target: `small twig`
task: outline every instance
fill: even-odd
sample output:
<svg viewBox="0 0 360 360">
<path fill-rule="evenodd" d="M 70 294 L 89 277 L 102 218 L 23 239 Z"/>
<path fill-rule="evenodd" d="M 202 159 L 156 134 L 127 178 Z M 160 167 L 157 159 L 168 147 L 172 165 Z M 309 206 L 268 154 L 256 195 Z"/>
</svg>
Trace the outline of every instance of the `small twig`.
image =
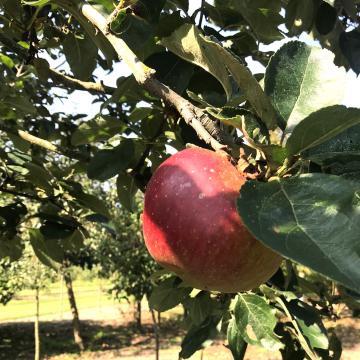
<svg viewBox="0 0 360 360">
<path fill-rule="evenodd" d="M 49 76 L 52 81 L 58 86 L 62 85 L 66 87 L 74 90 L 87 91 L 93 93 L 113 94 L 116 89 L 112 87 L 99 83 L 83 81 L 80 80 L 65 74 L 52 68 L 49 68 Z M 0 42 L 12 51 L 16 53 L 22 60 L 26 61 L 28 57 L 27 51 L 16 43 L 0 34 Z M 17 68 L 17 76 L 20 76 L 23 66 L 22 64 L 18 70 Z M 58 67 L 62 65 L 60 64 Z"/>
<path fill-rule="evenodd" d="M 200 14 L 199 25 L 197 25 L 201 28 L 204 17 L 204 12 L 205 0 L 202 0 L 200 11 L 201 11 Z"/>
<path fill-rule="evenodd" d="M 76 90 L 82 90 L 87 91 L 91 93 L 113 94 L 116 89 L 112 87 L 107 86 L 101 83 L 82 81 L 58 71 L 54 69 L 49 68 L 49 76 L 55 83 L 62 84 L 69 88 Z"/>
<path fill-rule="evenodd" d="M 22 130 L 17 130 L 10 127 L 3 125 L 5 124 L 0 124 L 0 130 L 18 136 L 24 140 L 30 143 L 30 144 L 38 146 L 49 151 L 57 153 L 61 155 L 67 156 L 67 157 L 82 161 L 89 161 L 89 156 L 70 149 L 55 145 L 47 140 L 40 138 Z"/>
<path fill-rule="evenodd" d="M 276 300 L 280 305 L 290 320 L 294 327 L 295 331 L 302 346 L 304 350 L 311 360 L 319 360 L 319 358 L 312 350 L 308 344 L 299 327 L 296 320 L 293 318 L 282 299 L 280 297 L 276 297 Z"/>
</svg>

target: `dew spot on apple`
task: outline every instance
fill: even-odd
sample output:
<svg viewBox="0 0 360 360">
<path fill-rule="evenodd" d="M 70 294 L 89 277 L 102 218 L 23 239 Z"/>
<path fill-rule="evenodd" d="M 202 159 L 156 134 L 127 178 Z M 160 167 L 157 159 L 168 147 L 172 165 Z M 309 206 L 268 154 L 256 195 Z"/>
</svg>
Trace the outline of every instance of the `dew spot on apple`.
<svg viewBox="0 0 360 360">
<path fill-rule="evenodd" d="M 206 197 L 206 195 L 204 193 L 200 193 L 198 196 L 198 197 L 200 200 Z"/>
<path fill-rule="evenodd" d="M 191 187 L 191 183 L 189 182 L 187 182 L 180 185 L 181 190 L 182 189 Z"/>
<path fill-rule="evenodd" d="M 210 172 L 213 173 L 216 171 L 214 169 L 210 169 Z"/>
<path fill-rule="evenodd" d="M 210 180 L 212 180 L 212 177 L 207 178 Z"/>
</svg>

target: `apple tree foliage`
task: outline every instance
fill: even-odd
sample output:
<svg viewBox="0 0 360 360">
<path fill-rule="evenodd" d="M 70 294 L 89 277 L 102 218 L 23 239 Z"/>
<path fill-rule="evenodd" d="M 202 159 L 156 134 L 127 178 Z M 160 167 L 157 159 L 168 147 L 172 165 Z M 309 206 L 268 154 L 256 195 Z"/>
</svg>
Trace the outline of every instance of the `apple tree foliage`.
<svg viewBox="0 0 360 360">
<path fill-rule="evenodd" d="M 246 170 L 251 178 L 241 190 L 237 205 L 244 223 L 255 237 L 284 256 L 284 265 L 268 283 L 246 294 L 213 294 L 188 288 L 176 277 L 160 274 L 149 304 L 156 310 L 165 311 L 181 303 L 185 307 L 188 331 L 183 341 L 180 356 L 185 359 L 223 332 L 227 333 L 227 345 L 237 360 L 243 358 L 248 343 L 281 352 L 283 359 L 339 359 L 341 347 L 332 329 L 324 329 L 323 316 L 334 316 L 332 305 L 345 292 L 349 304 L 357 304 L 360 290 L 360 244 L 359 240 L 360 208 L 360 109 L 342 106 L 346 70 L 360 73 L 359 52 L 360 45 L 359 20 L 360 5 L 358 0 L 323 1 L 319 0 L 228 0 L 202 1 L 200 7 L 191 15 L 188 0 L 134 0 L 115 2 L 108 0 L 0 0 L 0 98 L 0 192 L 0 257 L 12 261 L 20 259 L 27 240 L 42 263 L 53 267 L 81 248 L 94 222 L 108 228 L 113 216 L 104 198 L 88 191 L 83 179 L 89 179 L 97 186 L 115 178 L 120 206 L 132 210 L 136 191 L 143 191 L 154 170 L 168 156 L 170 147 L 181 151 L 188 144 L 228 151 L 241 170 Z M 68 107 L 66 97 L 76 91 L 81 102 L 81 92 L 88 92 L 101 110 L 94 118 Z M 131 71 L 130 76 L 114 72 L 120 56 Z M 249 58 L 263 65 L 264 72 L 252 74 L 247 66 Z M 116 83 L 109 85 L 99 75 L 99 69 L 116 77 Z M 55 111 L 52 105 L 56 99 L 64 102 L 63 111 Z M 301 42 L 296 38 L 310 32 L 314 41 Z M 280 39 L 284 43 L 275 54 L 272 50 Z M 321 275 L 304 276 L 310 269 Z"/>
</svg>

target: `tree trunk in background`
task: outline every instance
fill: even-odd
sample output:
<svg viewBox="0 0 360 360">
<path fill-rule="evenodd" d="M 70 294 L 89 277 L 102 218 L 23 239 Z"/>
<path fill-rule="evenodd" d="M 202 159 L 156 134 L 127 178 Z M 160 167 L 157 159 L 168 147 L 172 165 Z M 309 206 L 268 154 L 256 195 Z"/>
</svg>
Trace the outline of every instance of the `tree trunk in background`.
<svg viewBox="0 0 360 360">
<path fill-rule="evenodd" d="M 79 315 L 77 307 L 74 293 L 72 285 L 72 281 L 69 271 L 68 273 L 68 269 L 64 269 L 64 275 L 63 273 L 65 283 L 67 288 L 68 298 L 72 314 L 73 333 L 75 342 L 78 346 L 81 352 L 85 350 L 83 339 L 81 335 L 80 324 Z"/>
<path fill-rule="evenodd" d="M 153 326 L 155 338 L 155 350 L 156 360 L 159 360 L 160 342 L 160 338 L 159 327 L 156 318 L 156 314 L 154 310 L 152 309 L 151 308 L 151 313 L 153 321 Z"/>
<path fill-rule="evenodd" d="M 142 322 L 141 313 L 142 311 L 141 300 L 136 300 L 135 307 L 135 319 L 137 327 L 141 330 L 142 328 Z"/>
<path fill-rule="evenodd" d="M 36 360 L 40 360 L 40 342 L 39 323 L 39 315 L 40 317 L 39 310 L 40 305 L 39 300 L 39 288 L 38 286 L 35 290 L 35 295 L 36 309 L 34 327 L 35 349 L 35 353 L 34 358 Z"/>
</svg>

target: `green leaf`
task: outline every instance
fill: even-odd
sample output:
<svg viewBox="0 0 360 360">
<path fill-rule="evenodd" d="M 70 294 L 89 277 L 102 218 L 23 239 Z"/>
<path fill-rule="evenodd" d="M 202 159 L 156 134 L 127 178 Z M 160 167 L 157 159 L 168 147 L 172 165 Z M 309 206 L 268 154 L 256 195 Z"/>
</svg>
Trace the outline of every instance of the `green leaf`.
<svg viewBox="0 0 360 360">
<path fill-rule="evenodd" d="M 0 229 L 3 229 L 14 228 L 19 225 L 22 219 L 27 213 L 27 209 L 25 205 L 20 202 L 16 202 L 5 206 L 0 207 L 0 216 L 3 220 L 5 222 L 1 224 Z"/>
<path fill-rule="evenodd" d="M 26 153 L 31 147 L 31 144 L 27 141 L 23 140 L 20 136 L 13 134 L 8 133 L 7 135 L 9 138 L 13 143 L 14 147 L 21 151 Z"/>
<path fill-rule="evenodd" d="M 216 308 L 216 302 L 210 298 L 209 293 L 201 291 L 197 296 L 193 297 L 195 298 L 190 297 L 185 300 L 183 304 L 189 312 L 189 316 L 193 325 L 199 325 L 205 321 L 212 313 L 213 309 Z"/>
<path fill-rule="evenodd" d="M 344 95 L 346 76 L 346 72 L 344 68 L 340 68 L 334 65 L 334 55 L 328 50 L 312 47 L 297 41 L 292 41 L 282 46 L 278 52 L 272 57 L 265 73 L 265 93 L 270 96 L 273 104 L 279 114 L 279 125 L 288 133 L 292 131 L 295 126 L 311 113 L 324 107 L 334 105 L 341 102 Z"/>
<path fill-rule="evenodd" d="M 6 237 L 0 236 L 0 259 L 7 257 L 9 257 L 11 261 L 17 261 L 22 255 L 24 247 L 22 240 L 19 236 L 15 235 L 11 237 L 7 236 Z"/>
<path fill-rule="evenodd" d="M 181 347 L 180 358 L 186 359 L 192 356 L 196 351 L 201 349 L 212 344 L 213 339 L 215 339 L 219 332 L 217 328 L 220 321 L 219 317 L 211 317 L 201 324 L 197 326 L 192 326 L 186 335 L 182 342 Z"/>
<path fill-rule="evenodd" d="M 340 34 L 339 39 L 339 46 L 342 53 L 350 65 L 351 69 L 359 76 L 360 70 L 359 52 L 360 38 L 360 34 L 357 28 L 353 30 L 346 32 L 344 31 Z"/>
<path fill-rule="evenodd" d="M 157 310 L 155 311 L 163 312 L 171 309 L 178 305 L 182 301 L 189 295 L 192 289 L 190 288 L 178 287 L 178 278 L 172 277 L 161 282 L 158 286 L 154 288 L 149 299 L 149 304 L 150 308 Z"/>
<path fill-rule="evenodd" d="M 254 345 L 258 345 L 270 350 L 277 350 L 283 347 L 283 345 L 276 337 L 274 333 L 274 329 L 277 322 L 277 319 L 274 313 L 274 309 L 267 303 L 263 297 L 253 294 L 239 294 L 237 300 L 234 311 L 236 324 L 242 338 L 248 343 Z"/>
<path fill-rule="evenodd" d="M 125 139 L 121 141 L 120 145 L 116 147 L 111 150 L 101 150 L 95 154 L 94 158 L 90 162 L 88 166 L 87 172 L 89 179 L 97 179 L 101 181 L 108 180 L 122 171 L 126 170 L 132 159 L 134 154 L 134 142 L 128 139 Z"/>
<path fill-rule="evenodd" d="M 107 116 L 100 116 L 90 120 L 86 121 L 79 126 L 72 135 L 71 139 L 71 143 L 73 146 L 77 146 L 85 144 L 88 144 L 100 141 L 108 140 L 115 135 L 122 132 L 126 126 L 119 119 L 115 119 Z"/>
<path fill-rule="evenodd" d="M 311 27 L 313 23 L 314 12 L 314 4 L 313 0 L 290 0 L 287 5 L 286 8 L 285 24 L 288 29 L 290 34 L 294 36 L 300 35 L 304 31 L 308 31 Z"/>
<path fill-rule="evenodd" d="M 169 0 L 170 2 L 174 4 L 179 8 L 185 11 L 186 12 L 188 11 L 189 5 L 189 0 Z"/>
<path fill-rule="evenodd" d="M 320 144 L 332 138 L 350 127 L 360 123 L 360 109 L 354 108 L 347 108 L 341 105 L 334 105 L 312 113 L 296 126 L 287 141 L 286 146 L 290 155 L 295 155 Z"/>
<path fill-rule="evenodd" d="M 153 112 L 153 109 L 150 107 L 137 107 L 131 112 L 128 118 L 129 121 L 133 123 L 135 123 L 146 118 L 147 117 Z"/>
<path fill-rule="evenodd" d="M 138 189 L 136 186 L 134 177 L 126 173 L 120 173 L 117 178 L 117 192 L 118 198 L 120 202 L 123 207 L 130 211 L 133 211 L 135 206 L 135 195 Z"/>
<path fill-rule="evenodd" d="M 356 125 L 343 131 L 337 135 L 326 141 L 304 152 L 303 154 L 310 155 L 314 155 L 328 153 L 344 153 L 342 154 L 360 152 L 360 125 Z"/>
<path fill-rule="evenodd" d="M 39 165 L 34 162 L 29 162 L 25 164 L 25 166 L 29 171 L 29 172 L 26 176 L 27 179 L 31 181 L 31 183 L 40 188 L 44 190 L 46 193 L 51 194 L 53 193 L 53 188 L 51 184 L 51 180 L 53 179 L 52 175 L 42 166 Z"/>
<path fill-rule="evenodd" d="M 302 157 L 315 163 L 321 166 L 323 170 L 329 173 L 343 176 L 360 170 L 360 125 L 355 125 L 334 137 L 322 143 L 303 152 Z"/>
<path fill-rule="evenodd" d="M 85 34 L 83 38 L 76 37 L 76 36 L 70 33 L 66 37 L 63 43 L 63 48 L 65 56 L 75 77 L 81 80 L 88 80 L 92 74 L 95 69 L 96 65 L 96 58 L 98 53 L 98 49 L 90 38 L 90 37 Z"/>
<path fill-rule="evenodd" d="M 280 14 L 281 6 L 281 1 L 277 0 L 244 0 L 240 1 L 236 0 L 231 0 L 231 7 L 239 11 L 249 24 L 261 42 L 270 43 L 277 40 L 281 40 L 283 36 L 278 28 L 283 21 L 284 20 Z"/>
<path fill-rule="evenodd" d="M 233 86 L 229 77 L 228 72 L 222 60 L 222 52 L 226 51 L 219 45 L 203 36 L 199 30 L 193 24 L 184 24 L 173 32 L 170 36 L 162 39 L 161 43 L 178 56 L 199 66 L 219 80 L 227 94 L 228 99 L 232 98 L 234 91 Z"/>
<path fill-rule="evenodd" d="M 292 316 L 293 316 L 299 325 L 302 332 L 306 337 L 313 348 L 328 349 L 329 343 L 326 330 L 323 324 L 320 316 L 318 312 L 313 308 L 300 300 L 290 301 L 292 302 L 287 303 L 287 307 Z"/>
<path fill-rule="evenodd" d="M 239 93 L 239 89 L 235 87 L 229 76 L 229 71 L 238 86 L 244 93 L 246 97 L 254 108 L 256 112 L 270 130 L 275 127 L 276 115 L 274 110 L 269 100 L 265 95 L 259 84 L 248 69 L 233 55 L 219 44 L 202 35 L 200 31 L 193 25 L 189 24 L 185 24 L 173 32 L 171 36 L 162 39 L 161 43 L 178 56 L 199 66 L 219 80 L 223 87 L 227 95 L 228 101 Z"/>
<path fill-rule="evenodd" d="M 334 4 L 329 4 L 325 1 L 322 1 L 319 5 L 316 15 L 315 24 L 317 31 L 322 35 L 327 35 L 333 30 L 338 19 L 338 10 L 333 7 Z"/>
<path fill-rule="evenodd" d="M 168 52 L 160 52 L 154 54 L 147 59 L 145 63 L 150 67 L 156 71 L 156 78 L 165 84 L 178 93 L 181 94 L 187 89 L 190 80 L 194 72 L 194 66 L 188 62 L 185 61 L 172 53 Z"/>
<path fill-rule="evenodd" d="M 243 128 L 243 123 L 242 119 L 246 113 L 247 115 L 249 111 L 242 109 L 230 107 L 223 107 L 222 109 L 218 110 L 219 109 L 207 108 L 206 110 L 208 113 L 225 124 L 228 125 L 232 126 L 236 128 L 241 129 Z"/>
<path fill-rule="evenodd" d="M 120 26 L 115 29 L 115 33 L 124 40 L 131 49 L 139 58 L 142 61 L 155 52 L 161 48 L 155 43 L 154 38 L 154 26 L 147 21 L 140 17 L 132 14 L 126 14 L 126 16 L 123 20 Z"/>
<path fill-rule="evenodd" d="M 237 326 L 236 325 L 235 318 L 231 319 L 228 326 L 227 333 L 228 346 L 230 349 L 232 353 L 234 360 L 242 360 L 244 357 L 247 348 L 247 344 L 243 339 Z"/>
<path fill-rule="evenodd" d="M 45 221 L 43 225 L 41 226 L 40 231 L 41 233 L 45 238 L 50 240 L 55 239 L 63 239 L 68 237 L 72 235 L 76 228 L 65 223 L 58 221 L 60 222 L 50 221 Z"/>
<path fill-rule="evenodd" d="M 38 229 L 30 229 L 29 232 L 30 242 L 33 249 L 36 255 L 41 262 L 45 265 L 57 270 L 60 268 L 60 264 L 64 258 L 64 252 L 60 245 L 55 241 L 50 242 L 45 240 L 41 233 Z"/>
<path fill-rule="evenodd" d="M 28 1 L 22 0 L 22 3 L 26 5 L 35 6 L 43 6 L 49 3 L 50 3 L 51 0 L 38 0 Z"/>
<path fill-rule="evenodd" d="M 110 218 L 110 214 L 108 209 L 103 200 L 94 195 L 85 193 L 86 192 L 72 192 L 71 194 L 84 206 L 90 209 L 96 213 L 100 214 L 108 218 L 109 219 Z"/>
<path fill-rule="evenodd" d="M 1 54 L 0 52 L 0 62 L 1 62 L 10 69 L 12 69 L 15 65 L 12 59 L 8 56 L 4 54 Z"/>
<path fill-rule="evenodd" d="M 337 176 L 314 173 L 292 178 L 275 180 L 268 183 L 253 182 L 249 181 L 241 189 L 238 201 L 238 210 L 241 217 L 247 227 L 256 238 L 282 255 L 311 268 L 334 280 L 339 282 L 356 291 L 360 291 L 360 250 L 359 235 L 360 213 L 360 186 L 359 182 L 350 181 Z"/>
<path fill-rule="evenodd" d="M 230 9 L 230 1 L 225 2 L 225 4 L 223 0 L 215 1 L 215 7 L 205 2 L 205 9 L 210 21 L 216 25 L 221 28 L 226 28 L 231 29 L 229 28 L 235 27 L 244 26 L 246 23 L 243 17 L 239 11 L 234 9 L 233 5 Z"/>
</svg>

